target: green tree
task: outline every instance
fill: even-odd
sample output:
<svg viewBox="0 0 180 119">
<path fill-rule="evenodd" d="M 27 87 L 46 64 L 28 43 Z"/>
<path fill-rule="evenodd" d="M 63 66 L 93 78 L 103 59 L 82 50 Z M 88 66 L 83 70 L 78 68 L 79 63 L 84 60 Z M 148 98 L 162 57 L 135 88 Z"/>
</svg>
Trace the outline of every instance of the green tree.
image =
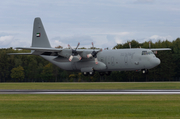
<svg viewBox="0 0 180 119">
<path fill-rule="evenodd" d="M 175 77 L 180 77 L 180 38 L 177 38 L 176 40 L 172 42 L 172 47 L 173 57 L 173 61 L 172 61 L 175 65 L 175 73 L 176 73 Z"/>
<path fill-rule="evenodd" d="M 24 70 L 22 66 L 18 66 L 20 67 L 14 68 L 11 70 L 11 78 L 18 79 L 20 81 L 22 81 L 24 78 Z"/>
<path fill-rule="evenodd" d="M 44 81 L 49 81 L 47 82 L 52 81 L 53 77 L 53 68 L 51 63 L 49 63 L 43 67 L 43 70 L 41 74 L 42 74 L 42 79 L 43 77 Z"/>
</svg>

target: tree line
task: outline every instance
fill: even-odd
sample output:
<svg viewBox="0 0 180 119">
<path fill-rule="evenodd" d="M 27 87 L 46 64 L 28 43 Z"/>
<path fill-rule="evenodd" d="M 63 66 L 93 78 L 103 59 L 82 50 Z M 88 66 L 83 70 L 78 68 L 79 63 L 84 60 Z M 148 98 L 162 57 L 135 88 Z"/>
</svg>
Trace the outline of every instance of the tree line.
<svg viewBox="0 0 180 119">
<path fill-rule="evenodd" d="M 180 38 L 178 38 L 172 42 L 167 40 L 166 41 L 162 41 L 160 40 L 154 43 L 151 43 L 151 48 L 170 48 L 173 50 L 169 51 L 160 51 L 155 55 L 161 60 L 161 64 L 158 66 L 154 68 L 149 70 L 149 73 L 145 75 L 141 72 L 129 71 L 113 71 L 110 76 L 100 76 L 97 71 L 94 76 L 83 76 L 83 74 L 79 72 L 71 72 L 63 70 L 54 65 L 40 57 L 41 56 L 27 55 L 7 55 L 7 53 L 12 53 L 31 52 L 28 50 L 17 50 L 10 48 L 6 48 L 0 49 L 0 82 L 99 82 L 103 81 L 112 82 L 118 82 L 123 81 L 121 82 L 144 81 L 180 81 Z M 114 49 L 118 49 L 129 48 L 129 42 L 131 42 L 131 47 L 134 48 L 149 48 L 149 42 L 146 42 L 140 43 L 136 40 L 132 40 L 127 42 L 123 44 L 117 44 L 114 48 Z"/>
</svg>

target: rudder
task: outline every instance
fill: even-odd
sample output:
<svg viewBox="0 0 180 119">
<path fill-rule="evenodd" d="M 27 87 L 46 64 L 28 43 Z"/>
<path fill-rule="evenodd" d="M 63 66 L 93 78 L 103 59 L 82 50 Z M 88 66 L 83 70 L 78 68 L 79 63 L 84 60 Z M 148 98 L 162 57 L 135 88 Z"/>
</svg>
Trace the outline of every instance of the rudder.
<svg viewBox="0 0 180 119">
<path fill-rule="evenodd" d="M 51 45 L 50 44 L 47 36 L 43 25 L 41 20 L 38 16 L 37 18 L 35 18 L 34 22 L 33 31 L 32 42 L 32 46 L 30 47 L 38 47 L 51 48 Z"/>
</svg>

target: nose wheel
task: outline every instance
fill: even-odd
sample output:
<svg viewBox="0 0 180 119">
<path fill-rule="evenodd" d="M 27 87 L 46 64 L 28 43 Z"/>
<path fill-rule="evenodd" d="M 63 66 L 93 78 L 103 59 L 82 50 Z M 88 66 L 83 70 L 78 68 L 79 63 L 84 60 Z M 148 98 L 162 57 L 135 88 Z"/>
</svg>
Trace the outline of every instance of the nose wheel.
<svg viewBox="0 0 180 119">
<path fill-rule="evenodd" d="M 93 72 L 89 72 L 90 77 L 91 76 L 94 76 L 95 72 L 96 71 L 91 71 Z"/>
<path fill-rule="evenodd" d="M 144 74 L 148 74 L 149 70 L 148 72 L 148 69 L 143 69 L 142 72 Z"/>
</svg>

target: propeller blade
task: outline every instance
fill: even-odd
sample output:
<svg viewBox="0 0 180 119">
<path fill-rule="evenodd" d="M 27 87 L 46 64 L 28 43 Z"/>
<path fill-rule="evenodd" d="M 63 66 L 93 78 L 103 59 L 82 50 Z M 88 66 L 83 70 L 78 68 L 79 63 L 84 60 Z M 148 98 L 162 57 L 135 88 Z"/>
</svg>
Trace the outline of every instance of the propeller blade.
<svg viewBox="0 0 180 119">
<path fill-rule="evenodd" d="M 101 49 L 97 52 L 101 52 L 103 50 Z"/>
<path fill-rule="evenodd" d="M 92 54 L 87 54 L 87 58 L 91 58 L 92 56 Z"/>
<path fill-rule="evenodd" d="M 77 56 L 80 61 L 82 58 L 79 54 L 78 54 Z"/>
<path fill-rule="evenodd" d="M 131 49 L 131 43 L 129 41 L 129 46 Z"/>
<path fill-rule="evenodd" d="M 92 43 L 93 50 L 95 50 L 95 48 L 93 42 Z"/>
<path fill-rule="evenodd" d="M 78 43 L 77 48 L 76 46 L 75 50 L 79 47 L 80 43 Z"/>
<path fill-rule="evenodd" d="M 83 58 L 77 53 L 79 52 L 76 51 L 80 44 L 81 43 L 78 43 L 76 48 L 75 49 L 71 49 L 73 48 L 68 44 L 68 46 L 72 51 L 72 53 L 70 57 L 69 58 L 70 63 L 73 59 L 74 57 L 74 61 L 72 62 L 80 60 Z"/>
<path fill-rule="evenodd" d="M 68 44 L 68 46 L 71 50 L 73 48 Z"/>
<path fill-rule="evenodd" d="M 69 58 L 70 63 L 71 62 L 73 58 L 72 54 Z"/>
<path fill-rule="evenodd" d="M 99 59 L 95 58 L 95 64 L 98 64 L 98 60 Z"/>
<path fill-rule="evenodd" d="M 95 51 L 95 48 L 93 42 L 92 43 L 93 50 L 91 54 L 87 54 L 87 58 L 94 57 L 95 59 L 95 64 L 98 64 L 97 53 L 102 51 L 102 49 L 98 50 L 100 51 Z"/>
</svg>

